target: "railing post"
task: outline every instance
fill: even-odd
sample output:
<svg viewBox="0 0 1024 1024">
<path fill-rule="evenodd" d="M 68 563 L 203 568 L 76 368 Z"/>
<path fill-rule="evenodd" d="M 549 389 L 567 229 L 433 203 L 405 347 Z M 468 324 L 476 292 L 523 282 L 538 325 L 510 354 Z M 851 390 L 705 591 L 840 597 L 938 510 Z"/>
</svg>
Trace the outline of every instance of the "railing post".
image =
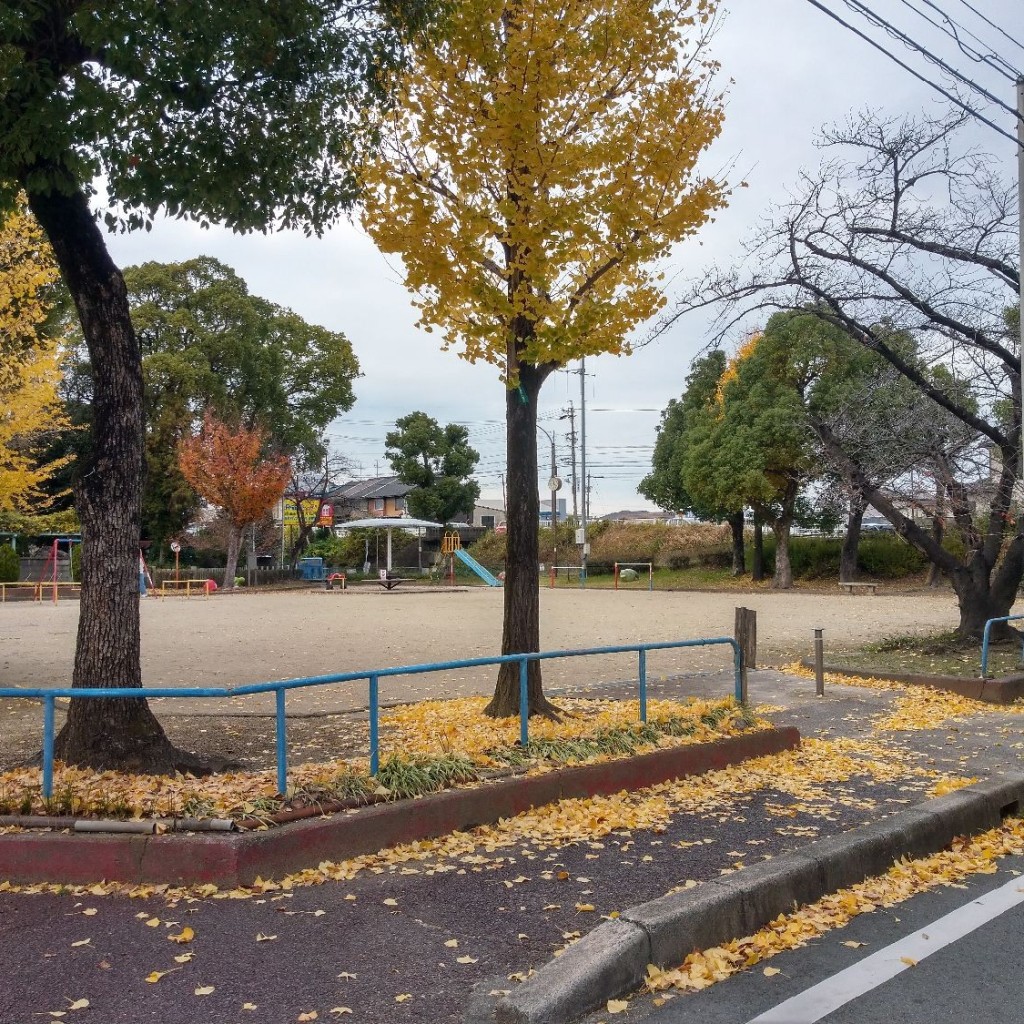
<svg viewBox="0 0 1024 1024">
<path fill-rule="evenodd" d="M 377 675 L 370 675 L 369 680 L 369 729 L 370 751 L 370 775 L 377 776 L 379 768 L 379 680 Z"/>
<path fill-rule="evenodd" d="M 983 633 L 983 639 L 981 657 L 981 677 L 986 678 L 988 674 L 988 659 L 990 640 L 990 632 L 992 624 L 995 620 L 990 619 L 986 622 Z"/>
<path fill-rule="evenodd" d="M 750 668 L 756 668 L 756 611 L 738 606 L 735 610 L 735 638 L 739 648 L 739 670 L 740 674 L 737 699 L 742 703 L 746 704 L 748 697 L 748 672 Z"/>
<path fill-rule="evenodd" d="M 285 700 L 286 694 L 284 688 L 278 688 L 276 692 L 276 738 L 277 760 L 277 784 L 279 793 L 283 796 L 287 793 L 287 745 Z"/>
<path fill-rule="evenodd" d="M 54 721 L 55 701 L 54 697 L 44 697 L 43 751 L 42 784 L 43 795 L 47 800 L 52 797 L 53 785 L 54 739 Z"/>
<path fill-rule="evenodd" d="M 529 706 L 528 681 L 528 662 L 526 656 L 521 656 L 519 664 L 520 697 L 519 701 L 520 713 L 520 739 L 521 747 L 526 748 L 528 744 L 528 728 Z"/>
<path fill-rule="evenodd" d="M 817 627 L 814 631 L 815 672 L 816 692 L 817 696 L 824 696 L 824 652 L 823 629 Z"/>
<path fill-rule="evenodd" d="M 642 723 L 647 723 L 647 683 L 646 660 L 646 650 L 642 648 L 638 652 L 639 694 L 640 708 L 640 719 Z"/>
</svg>

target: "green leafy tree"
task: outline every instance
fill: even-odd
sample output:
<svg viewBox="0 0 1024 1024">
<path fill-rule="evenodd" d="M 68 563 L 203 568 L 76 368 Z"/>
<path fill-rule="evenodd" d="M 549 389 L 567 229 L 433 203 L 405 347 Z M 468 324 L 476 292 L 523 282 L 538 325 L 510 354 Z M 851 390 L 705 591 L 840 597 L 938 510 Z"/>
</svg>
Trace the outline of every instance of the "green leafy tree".
<svg viewBox="0 0 1024 1024">
<path fill-rule="evenodd" d="M 363 113 L 384 99 L 380 83 L 402 56 L 408 31 L 420 24 L 429 0 L 291 0 L 287 3 L 130 0 L 117 4 L 85 4 L 60 0 L 11 0 L 0 7 L 0 208 L 10 209 L 20 188 L 48 238 L 79 317 L 93 369 L 91 450 L 78 479 L 76 501 L 83 528 L 82 591 L 73 685 L 79 687 L 141 687 L 139 616 L 136 580 L 144 464 L 143 383 L 139 343 L 132 326 L 125 285 L 89 203 L 95 181 L 102 176 L 109 198 L 108 223 L 140 228 L 160 210 L 172 216 L 222 222 L 239 231 L 289 225 L 316 231 L 356 199 L 359 158 L 375 141 Z M 55 749 L 66 761 L 97 766 L 126 764 L 153 769 L 185 765 L 144 701 L 127 699 L 114 701 L 73 701 Z"/>
<path fill-rule="evenodd" d="M 696 416 L 691 443 L 682 457 L 684 482 L 705 502 L 712 505 L 738 501 L 753 508 L 760 520 L 772 528 L 776 543 L 773 588 L 788 589 L 793 581 L 789 552 L 790 531 L 800 512 L 801 489 L 823 471 L 819 447 L 807 413 L 853 374 L 862 352 L 844 332 L 801 310 L 775 313 L 764 330 L 747 341 L 728 364 L 711 399 Z"/>
<path fill-rule="evenodd" d="M 417 411 L 397 419 L 395 430 L 385 435 L 386 456 L 393 470 L 403 482 L 416 488 L 407 496 L 407 506 L 413 516 L 447 524 L 460 512 L 471 517 L 479 492 L 479 484 L 470 477 L 479 459 L 478 453 L 468 444 L 468 429 L 457 424 L 449 424 L 444 427 L 423 412 Z"/>
<path fill-rule="evenodd" d="M 700 479 L 696 480 L 694 493 L 688 490 L 684 475 L 687 449 L 694 443 L 694 427 L 699 429 L 717 394 L 719 382 L 726 369 L 726 356 L 721 350 L 715 350 L 694 362 L 686 381 L 686 389 L 680 399 L 672 399 L 662 414 L 652 458 L 652 471 L 639 483 L 639 492 L 663 509 L 679 513 L 691 513 L 701 519 L 728 521 L 732 536 L 733 575 L 742 575 L 746 570 L 744 535 L 744 512 L 742 501 L 737 498 L 723 505 L 702 500 Z"/>
<path fill-rule="evenodd" d="M 229 267 L 207 256 L 175 264 L 147 263 L 124 271 L 133 321 L 141 348 L 146 410 L 146 481 L 143 497 L 143 535 L 161 544 L 182 532 L 198 508 L 198 497 L 181 475 L 177 453 L 182 439 L 195 432 L 207 408 L 220 417 L 250 429 L 260 426 L 277 450 L 290 453 L 298 465 L 323 466 L 326 455 L 322 432 L 331 421 L 354 404 L 352 383 L 359 373 L 358 363 L 346 336 L 303 321 L 296 313 L 250 294 L 244 281 Z M 71 371 L 82 378 L 68 388 L 80 404 L 80 420 L 88 422 L 92 369 L 84 343 L 79 335 L 76 362 Z"/>
<path fill-rule="evenodd" d="M 494 364 L 504 388 L 507 462 L 507 546 L 502 653 L 535 652 L 540 645 L 537 401 L 546 378 L 572 359 L 603 353 L 627 354 L 631 330 L 653 316 L 664 303 L 658 265 L 674 244 L 694 234 L 727 201 L 727 185 L 698 171 L 700 157 L 721 131 L 725 111 L 714 84 L 717 67 L 705 48 L 716 15 L 716 0 L 565 0 L 464 0 L 453 8 L 444 45 L 420 48 L 413 68 L 401 83 L 400 113 L 384 124 L 388 158 L 368 166 L 364 225 L 383 251 L 400 255 L 425 328 L 436 329 L 469 360 Z M 487 714 L 502 717 L 519 712 L 519 669 L 511 663 L 501 666 Z M 529 714 L 558 714 L 544 696 L 539 661 L 528 670 Z"/>
</svg>

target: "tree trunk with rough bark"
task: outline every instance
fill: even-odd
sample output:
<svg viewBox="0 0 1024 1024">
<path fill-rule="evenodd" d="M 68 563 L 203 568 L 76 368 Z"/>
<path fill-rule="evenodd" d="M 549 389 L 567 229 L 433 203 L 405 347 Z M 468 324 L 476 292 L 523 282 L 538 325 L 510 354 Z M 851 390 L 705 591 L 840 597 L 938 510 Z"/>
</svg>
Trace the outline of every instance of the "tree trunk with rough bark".
<svg viewBox="0 0 1024 1024">
<path fill-rule="evenodd" d="M 539 594 L 539 509 L 536 404 L 547 371 L 524 363 L 519 369 L 519 388 L 506 389 L 507 474 L 506 479 L 506 565 L 504 587 L 504 614 L 501 654 L 509 654 L 540 651 Z M 494 694 L 484 713 L 496 719 L 520 714 L 520 685 L 519 664 L 511 663 L 500 666 Z M 530 715 L 556 716 L 559 710 L 544 697 L 540 662 L 531 661 L 528 670 L 528 707 Z"/>
<path fill-rule="evenodd" d="M 744 575 L 746 570 L 744 526 L 744 518 L 743 511 L 741 510 L 733 515 L 728 517 L 727 521 L 731 531 L 732 547 L 732 577 L 738 577 Z"/>
<path fill-rule="evenodd" d="M 752 572 L 752 582 L 762 582 L 765 578 L 765 565 L 763 536 L 763 524 L 759 516 L 755 514 Z"/>
<path fill-rule="evenodd" d="M 858 573 L 858 558 L 859 546 L 863 518 L 867 505 L 862 495 L 855 491 L 850 496 L 848 512 L 847 526 L 842 545 L 840 556 L 839 580 L 843 583 L 851 583 L 856 581 Z"/>
<path fill-rule="evenodd" d="M 790 556 L 790 525 L 781 519 L 772 524 L 772 530 L 776 541 L 775 554 L 775 567 L 771 585 L 773 589 L 791 589 L 793 585 L 793 577 Z"/>
<path fill-rule="evenodd" d="M 223 580 L 223 589 L 228 590 L 234 589 L 239 555 L 242 543 L 243 529 L 232 524 L 228 527 L 228 537 L 225 572 Z"/>
<path fill-rule="evenodd" d="M 139 594 L 138 578 L 143 474 L 143 400 L 140 350 L 131 322 L 125 286 L 80 187 L 67 193 L 27 191 L 31 209 L 48 236 L 63 277 L 77 309 L 93 368 L 92 453 L 75 490 L 82 531 L 80 611 L 72 683 L 74 688 L 141 688 Z M 71 700 L 65 725 L 56 739 L 55 755 L 64 762 L 101 769 L 114 767 L 146 771 L 167 771 L 182 766 L 193 770 L 198 762 L 174 750 L 144 698 Z"/>
</svg>

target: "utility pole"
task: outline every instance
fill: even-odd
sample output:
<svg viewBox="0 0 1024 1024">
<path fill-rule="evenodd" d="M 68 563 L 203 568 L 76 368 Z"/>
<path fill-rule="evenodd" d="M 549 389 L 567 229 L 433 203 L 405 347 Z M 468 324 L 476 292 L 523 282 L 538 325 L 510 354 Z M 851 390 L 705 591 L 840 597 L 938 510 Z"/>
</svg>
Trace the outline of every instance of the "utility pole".
<svg viewBox="0 0 1024 1024">
<path fill-rule="evenodd" d="M 1019 352 L 1020 357 L 1024 362 L 1024 76 L 1017 79 L 1017 113 L 1018 169 L 1019 213 L 1019 304 L 1018 308 L 1020 341 Z M 1018 483 L 1024 493 L 1024 427 L 1022 427 L 1020 440 L 1021 450 L 1021 465 L 1018 477 Z M 1020 382 L 1022 406 L 1024 404 L 1024 373 L 1022 373 Z"/>
<path fill-rule="evenodd" d="M 577 438 L 575 424 L 575 408 L 570 400 L 568 411 L 564 411 L 559 418 L 563 420 L 568 419 L 570 423 L 569 443 L 570 451 L 571 475 L 572 503 L 572 513 L 574 522 L 578 520 L 577 487 L 576 446 Z"/>
<path fill-rule="evenodd" d="M 581 429 L 580 455 L 582 492 L 581 499 L 582 514 L 581 521 L 581 533 L 582 541 L 580 549 L 581 560 L 580 577 L 581 586 L 585 584 L 587 572 L 588 546 L 587 542 L 588 508 L 586 485 L 586 429 L 585 406 L 585 358 L 581 358 L 580 373 L 581 411 L 580 415 Z"/>
</svg>

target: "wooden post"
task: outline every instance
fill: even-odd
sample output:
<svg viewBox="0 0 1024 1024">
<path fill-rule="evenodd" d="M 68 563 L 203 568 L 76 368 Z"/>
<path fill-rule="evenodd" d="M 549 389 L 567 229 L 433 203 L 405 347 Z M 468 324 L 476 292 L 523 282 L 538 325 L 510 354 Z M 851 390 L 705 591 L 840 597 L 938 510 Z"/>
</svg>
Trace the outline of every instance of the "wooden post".
<svg viewBox="0 0 1024 1024">
<path fill-rule="evenodd" d="M 740 648 L 741 658 L 741 679 L 742 701 L 747 702 L 748 680 L 747 674 L 749 669 L 756 669 L 756 646 L 757 642 L 756 623 L 756 611 L 738 606 L 735 610 L 735 637 Z"/>
</svg>

